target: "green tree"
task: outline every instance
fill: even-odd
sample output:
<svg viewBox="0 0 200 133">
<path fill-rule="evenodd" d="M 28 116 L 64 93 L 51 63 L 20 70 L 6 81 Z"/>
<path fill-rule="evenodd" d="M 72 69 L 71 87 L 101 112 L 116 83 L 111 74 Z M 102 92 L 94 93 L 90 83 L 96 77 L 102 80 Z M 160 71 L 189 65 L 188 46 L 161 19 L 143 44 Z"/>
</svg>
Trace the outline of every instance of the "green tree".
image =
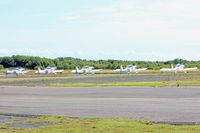
<svg viewBox="0 0 200 133">
<path fill-rule="evenodd" d="M 4 69 L 3 65 L 0 65 L 0 69 Z"/>
</svg>

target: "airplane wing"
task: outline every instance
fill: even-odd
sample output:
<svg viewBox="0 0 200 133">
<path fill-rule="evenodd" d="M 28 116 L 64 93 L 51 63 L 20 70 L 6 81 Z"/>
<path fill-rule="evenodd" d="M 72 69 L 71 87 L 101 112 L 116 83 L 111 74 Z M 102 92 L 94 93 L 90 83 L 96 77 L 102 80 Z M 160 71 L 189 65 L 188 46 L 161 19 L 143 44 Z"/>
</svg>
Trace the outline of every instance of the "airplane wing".
<svg viewBox="0 0 200 133">
<path fill-rule="evenodd" d="M 30 71 L 23 71 L 23 73 L 28 73 Z"/>
<path fill-rule="evenodd" d="M 65 70 L 57 70 L 53 71 L 57 73 L 58 72 L 63 72 Z"/>
<path fill-rule="evenodd" d="M 119 72 L 121 70 L 119 69 L 117 69 L 112 71 L 116 72 Z"/>
<path fill-rule="evenodd" d="M 96 69 L 94 70 L 90 71 L 92 72 L 97 72 L 103 70 L 101 69 Z"/>
<path fill-rule="evenodd" d="M 160 71 L 171 71 L 171 69 L 169 68 L 164 68 L 160 69 Z"/>
<path fill-rule="evenodd" d="M 75 70 L 70 71 L 74 73 L 77 71 Z"/>
<path fill-rule="evenodd" d="M 190 71 L 197 70 L 199 68 L 195 67 L 193 68 L 185 68 L 184 71 Z"/>
<path fill-rule="evenodd" d="M 43 74 L 47 73 L 43 70 L 39 71 L 34 72 L 36 73 L 39 74 Z"/>
<path fill-rule="evenodd" d="M 58 74 L 56 73 L 61 73 L 65 70 L 55 70 L 53 73 Z"/>
<path fill-rule="evenodd" d="M 136 69 L 136 71 L 144 71 L 148 69 L 146 68 L 142 68 L 140 69 Z"/>
</svg>

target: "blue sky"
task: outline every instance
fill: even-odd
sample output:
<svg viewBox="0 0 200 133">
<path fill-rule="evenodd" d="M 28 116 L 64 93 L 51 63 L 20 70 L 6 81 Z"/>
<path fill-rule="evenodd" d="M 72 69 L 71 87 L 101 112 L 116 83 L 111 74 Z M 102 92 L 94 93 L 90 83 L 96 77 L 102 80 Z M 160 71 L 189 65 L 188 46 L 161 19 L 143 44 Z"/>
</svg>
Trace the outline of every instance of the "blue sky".
<svg viewBox="0 0 200 133">
<path fill-rule="evenodd" d="M 200 60 L 200 2 L 199 0 L 27 0 L 0 0 L 0 56 L 7 56 L 19 54 L 22 55 L 29 55 L 52 58 L 64 56 L 65 57 L 76 57 L 84 59 L 110 59 L 133 60 L 149 60 L 153 61 L 160 60 L 169 60 L 179 58 L 190 60 Z"/>
</svg>

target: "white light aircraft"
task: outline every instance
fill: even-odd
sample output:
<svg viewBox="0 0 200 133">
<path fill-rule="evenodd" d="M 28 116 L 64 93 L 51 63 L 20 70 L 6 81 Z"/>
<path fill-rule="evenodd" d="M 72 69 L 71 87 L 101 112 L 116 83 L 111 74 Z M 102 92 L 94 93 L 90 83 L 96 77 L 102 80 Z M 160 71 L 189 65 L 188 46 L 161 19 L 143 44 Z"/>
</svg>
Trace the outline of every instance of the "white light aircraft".
<svg viewBox="0 0 200 133">
<path fill-rule="evenodd" d="M 47 67 L 46 69 L 42 70 L 39 68 L 37 69 L 39 70 L 34 73 L 41 74 L 51 74 L 49 73 L 59 74 L 63 72 L 65 70 L 55 70 L 58 68 L 54 67 Z"/>
<path fill-rule="evenodd" d="M 5 74 L 8 75 L 14 75 L 14 74 L 19 75 L 22 74 L 20 75 L 25 75 L 23 74 L 30 72 L 28 71 L 24 71 L 26 70 L 22 68 L 18 69 L 20 68 L 16 68 L 15 70 L 10 71 L 7 69 L 6 68 Z"/>
<path fill-rule="evenodd" d="M 129 75 L 131 71 L 132 72 L 138 73 L 139 71 L 143 71 L 148 69 L 146 68 L 137 69 L 137 66 L 129 65 L 124 69 L 123 70 L 123 66 L 120 66 L 120 69 L 113 70 L 116 72 L 125 73 L 127 72 Z"/>
<path fill-rule="evenodd" d="M 94 69 L 94 67 L 84 66 L 83 68 L 79 70 L 78 67 L 75 67 L 75 70 L 72 70 L 73 73 L 79 74 L 84 73 L 85 74 L 91 72 L 92 73 L 97 72 L 103 70 L 101 69 Z"/>
<path fill-rule="evenodd" d="M 175 66 L 175 69 L 171 63 L 171 68 L 163 68 L 159 70 L 162 71 L 170 71 L 176 73 L 179 71 L 184 71 L 184 73 L 187 73 L 187 71 L 193 71 L 199 69 L 197 67 L 191 68 L 184 68 L 184 65 L 178 64 Z"/>
</svg>

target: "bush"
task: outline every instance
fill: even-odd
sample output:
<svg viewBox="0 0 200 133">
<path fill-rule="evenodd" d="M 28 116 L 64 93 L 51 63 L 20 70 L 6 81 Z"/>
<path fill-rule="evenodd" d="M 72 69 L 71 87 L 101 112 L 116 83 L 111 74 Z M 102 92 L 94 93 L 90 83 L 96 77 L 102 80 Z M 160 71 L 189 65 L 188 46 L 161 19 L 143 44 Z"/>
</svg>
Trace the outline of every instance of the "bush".
<svg viewBox="0 0 200 133">
<path fill-rule="evenodd" d="M 4 66 L 2 65 L 0 65 L 0 69 L 4 69 Z"/>
<path fill-rule="evenodd" d="M 42 66 L 36 66 L 35 65 L 34 70 L 38 70 L 38 68 L 42 69 L 46 69 Z"/>
</svg>

